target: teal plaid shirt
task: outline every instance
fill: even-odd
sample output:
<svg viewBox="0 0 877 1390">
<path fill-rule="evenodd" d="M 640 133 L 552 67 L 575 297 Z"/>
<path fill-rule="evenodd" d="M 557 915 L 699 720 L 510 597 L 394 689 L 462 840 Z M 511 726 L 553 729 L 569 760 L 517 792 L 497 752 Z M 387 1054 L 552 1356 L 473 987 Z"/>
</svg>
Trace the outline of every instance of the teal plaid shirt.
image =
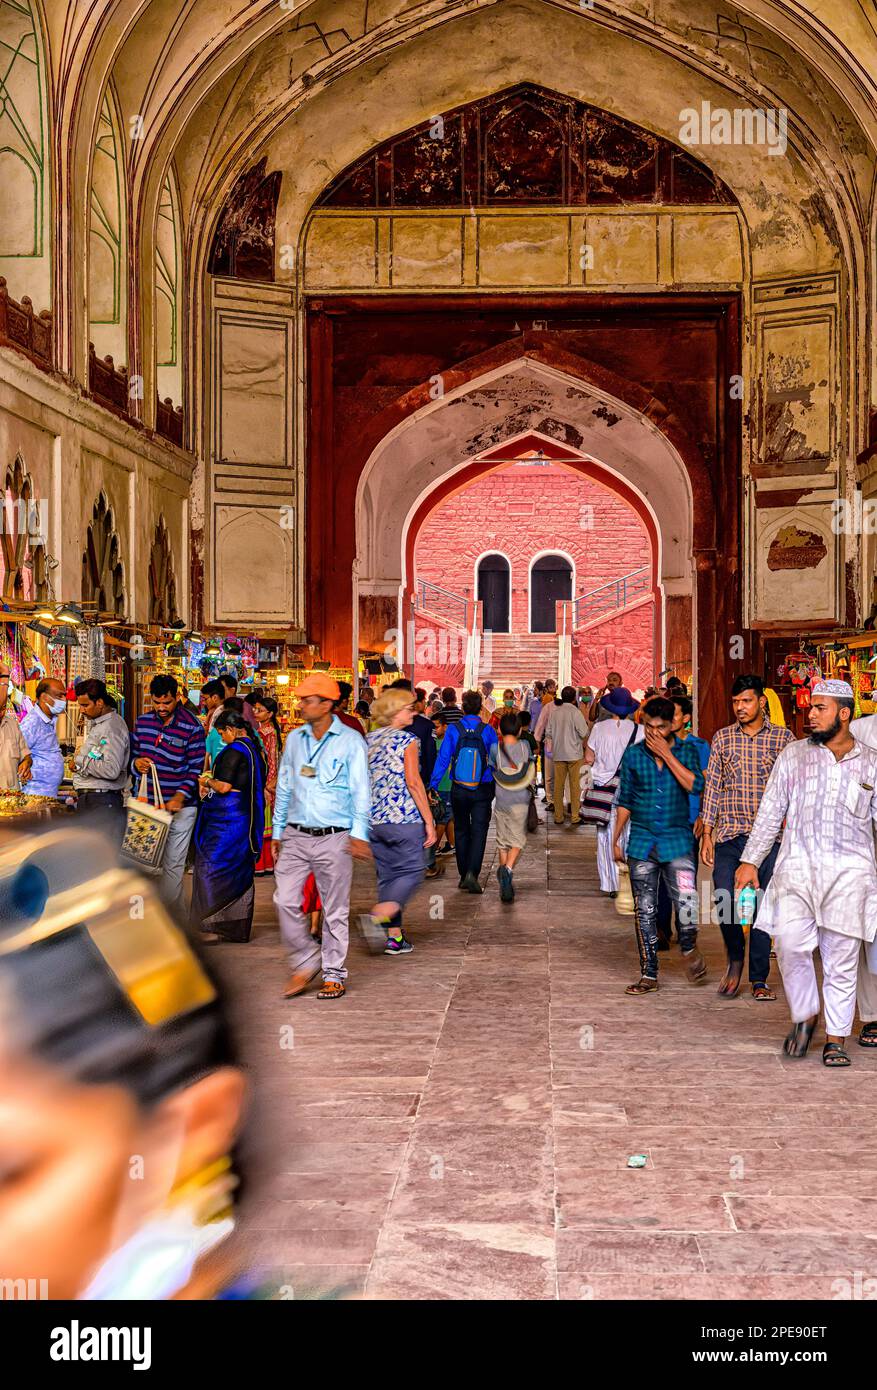
<svg viewBox="0 0 877 1390">
<path fill-rule="evenodd" d="M 666 765 L 659 769 L 655 758 L 642 742 L 631 746 L 625 751 L 620 766 L 620 784 L 616 804 L 629 810 L 631 827 L 627 853 L 630 859 L 647 859 L 655 848 L 659 862 L 666 863 L 675 858 L 692 855 L 694 843 L 690 821 L 689 796 Z M 683 742 L 674 736 L 670 745 L 675 758 L 695 775 L 691 795 L 699 797 L 705 787 L 699 751 L 690 738 Z"/>
</svg>

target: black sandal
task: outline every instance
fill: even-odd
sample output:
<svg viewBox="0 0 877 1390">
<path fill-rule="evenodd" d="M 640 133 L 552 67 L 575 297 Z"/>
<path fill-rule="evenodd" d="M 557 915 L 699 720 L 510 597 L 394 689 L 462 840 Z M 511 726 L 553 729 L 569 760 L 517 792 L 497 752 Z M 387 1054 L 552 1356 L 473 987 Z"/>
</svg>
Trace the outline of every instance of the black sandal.
<svg viewBox="0 0 877 1390">
<path fill-rule="evenodd" d="M 867 1048 L 877 1048 L 877 1022 L 870 1022 L 863 1025 L 858 1041 L 860 1046 Z"/>
<path fill-rule="evenodd" d="M 802 1058 L 806 1055 L 816 1028 L 817 1021 L 796 1023 L 785 1039 L 782 1050 L 785 1055 L 795 1058 Z"/>
<path fill-rule="evenodd" d="M 846 1067 L 851 1065 L 851 1060 L 841 1044 L 833 1042 L 828 1042 L 823 1046 L 822 1060 L 824 1065 L 828 1067 Z"/>
</svg>

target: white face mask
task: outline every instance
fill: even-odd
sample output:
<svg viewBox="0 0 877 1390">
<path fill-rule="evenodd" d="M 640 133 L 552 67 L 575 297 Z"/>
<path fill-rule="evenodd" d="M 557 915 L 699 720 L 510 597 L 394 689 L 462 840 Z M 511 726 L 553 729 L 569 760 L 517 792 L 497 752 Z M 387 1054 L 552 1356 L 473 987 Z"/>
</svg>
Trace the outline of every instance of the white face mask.
<svg viewBox="0 0 877 1390">
<path fill-rule="evenodd" d="M 52 715 L 57 716 L 66 711 L 66 700 L 62 699 L 52 699 L 49 704 L 49 710 Z"/>
</svg>

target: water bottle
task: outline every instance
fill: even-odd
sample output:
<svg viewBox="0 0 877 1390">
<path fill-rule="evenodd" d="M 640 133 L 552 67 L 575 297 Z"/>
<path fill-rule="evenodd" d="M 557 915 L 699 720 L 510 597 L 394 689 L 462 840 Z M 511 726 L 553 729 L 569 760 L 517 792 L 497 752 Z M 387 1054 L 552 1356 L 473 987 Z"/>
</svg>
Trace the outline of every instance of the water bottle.
<svg viewBox="0 0 877 1390">
<path fill-rule="evenodd" d="M 737 911 L 738 921 L 746 934 L 754 921 L 757 902 L 757 894 L 754 888 L 747 886 L 739 893 L 737 901 Z"/>
</svg>

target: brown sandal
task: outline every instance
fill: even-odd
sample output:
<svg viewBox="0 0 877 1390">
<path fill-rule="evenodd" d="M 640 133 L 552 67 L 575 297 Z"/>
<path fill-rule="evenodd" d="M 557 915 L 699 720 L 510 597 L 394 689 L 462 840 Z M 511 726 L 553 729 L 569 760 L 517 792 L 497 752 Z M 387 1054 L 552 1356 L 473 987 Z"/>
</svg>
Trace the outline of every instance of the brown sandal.
<svg viewBox="0 0 877 1390">
<path fill-rule="evenodd" d="M 639 996 L 654 992 L 658 989 L 658 981 L 647 977 L 643 977 L 637 982 L 627 987 L 625 993 L 632 996 Z"/>
<path fill-rule="evenodd" d="M 775 993 L 764 983 L 759 983 L 751 985 L 751 990 L 753 998 L 758 1001 L 767 1002 L 775 1001 L 777 997 Z"/>
<path fill-rule="evenodd" d="M 324 981 L 322 987 L 318 992 L 316 997 L 319 999 L 334 999 L 339 998 L 345 994 L 345 986 L 342 982 L 336 981 Z"/>
</svg>

